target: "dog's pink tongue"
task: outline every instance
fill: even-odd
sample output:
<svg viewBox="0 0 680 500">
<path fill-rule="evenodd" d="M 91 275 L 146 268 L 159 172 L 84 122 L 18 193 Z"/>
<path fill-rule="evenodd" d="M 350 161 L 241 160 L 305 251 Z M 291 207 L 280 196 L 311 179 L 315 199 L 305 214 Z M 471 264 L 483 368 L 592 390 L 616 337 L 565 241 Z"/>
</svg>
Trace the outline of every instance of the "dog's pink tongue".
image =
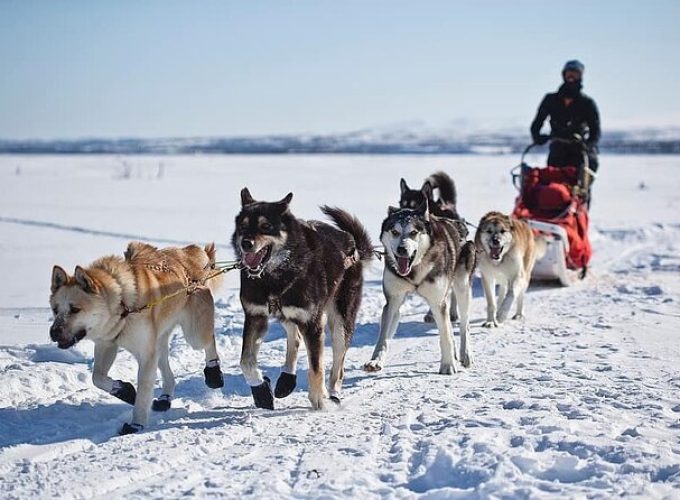
<svg viewBox="0 0 680 500">
<path fill-rule="evenodd" d="M 397 257 L 397 260 L 398 270 L 401 275 L 405 275 L 408 274 L 410 265 L 410 259 L 406 257 Z"/>
<path fill-rule="evenodd" d="M 245 253 L 243 258 L 246 265 L 250 268 L 255 268 L 259 266 L 264 256 L 264 252 L 262 250 L 256 253 Z"/>
</svg>

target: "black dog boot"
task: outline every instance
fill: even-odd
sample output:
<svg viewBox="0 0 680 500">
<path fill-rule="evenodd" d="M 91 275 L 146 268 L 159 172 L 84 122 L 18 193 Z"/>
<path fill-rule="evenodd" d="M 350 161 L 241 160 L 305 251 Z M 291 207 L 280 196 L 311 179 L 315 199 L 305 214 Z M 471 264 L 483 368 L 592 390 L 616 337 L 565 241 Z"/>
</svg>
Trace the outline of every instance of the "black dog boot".
<svg viewBox="0 0 680 500">
<path fill-rule="evenodd" d="M 263 383 L 257 386 L 251 386 L 251 390 L 256 407 L 261 408 L 273 410 L 274 408 L 274 403 L 272 390 L 269 378 L 265 376 Z"/>
<path fill-rule="evenodd" d="M 128 382 L 124 382 L 120 380 L 115 380 L 113 383 L 113 387 L 110 394 L 131 405 L 135 405 L 136 395 L 136 391 L 133 385 Z"/>
<path fill-rule="evenodd" d="M 224 380 L 223 375 L 220 368 L 219 360 L 215 359 L 207 362 L 204 371 L 205 383 L 208 387 L 213 389 L 222 388 L 224 385 Z"/>
<path fill-rule="evenodd" d="M 296 374 L 292 374 L 284 372 L 282 372 L 279 377 L 275 389 L 275 398 L 284 398 L 292 393 L 296 386 Z"/>
<path fill-rule="evenodd" d="M 125 423 L 121 428 L 119 431 L 119 435 L 123 436 L 124 435 L 132 434 L 137 433 L 143 430 L 143 426 L 139 424 L 132 423 L 132 424 Z"/>
<path fill-rule="evenodd" d="M 163 412 L 169 410 L 171 406 L 171 401 L 172 399 L 170 395 L 166 394 L 163 394 L 158 398 L 152 401 L 152 411 Z"/>
</svg>

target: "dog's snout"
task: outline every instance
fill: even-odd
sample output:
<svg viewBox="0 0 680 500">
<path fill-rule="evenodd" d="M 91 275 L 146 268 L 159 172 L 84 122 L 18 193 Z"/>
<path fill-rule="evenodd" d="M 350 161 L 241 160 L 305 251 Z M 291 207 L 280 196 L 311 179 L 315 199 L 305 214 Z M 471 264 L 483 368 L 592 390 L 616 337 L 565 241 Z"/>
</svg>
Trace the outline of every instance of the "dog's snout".
<svg viewBox="0 0 680 500">
<path fill-rule="evenodd" d="M 241 242 L 241 246 L 243 250 L 248 251 L 252 250 L 254 246 L 254 241 L 250 239 L 244 238 Z"/>
<path fill-rule="evenodd" d="M 55 318 L 50 328 L 50 337 L 52 341 L 57 341 L 63 336 L 65 328 L 65 323 L 64 318 L 61 314 L 55 317 Z"/>
<path fill-rule="evenodd" d="M 398 246 L 396 250 L 396 253 L 399 255 L 403 256 L 407 256 L 408 254 L 406 247 L 402 246 Z"/>
<path fill-rule="evenodd" d="M 494 233 L 491 238 L 492 243 L 497 244 L 501 243 L 500 242 L 500 237 L 499 235 Z"/>
<path fill-rule="evenodd" d="M 50 328 L 50 337 L 52 341 L 57 341 L 60 337 L 63 331 L 63 325 L 59 324 L 55 322 Z"/>
</svg>

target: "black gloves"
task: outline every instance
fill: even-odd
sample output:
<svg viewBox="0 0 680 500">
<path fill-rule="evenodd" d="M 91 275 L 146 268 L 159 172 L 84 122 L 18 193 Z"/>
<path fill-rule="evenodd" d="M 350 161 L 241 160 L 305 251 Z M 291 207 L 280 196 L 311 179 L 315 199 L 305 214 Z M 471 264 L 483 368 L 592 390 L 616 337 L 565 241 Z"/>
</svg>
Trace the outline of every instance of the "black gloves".
<svg viewBox="0 0 680 500">
<path fill-rule="evenodd" d="M 541 134 L 535 137 L 534 138 L 534 143 L 538 145 L 543 145 L 547 143 L 550 139 L 550 135 Z"/>
</svg>

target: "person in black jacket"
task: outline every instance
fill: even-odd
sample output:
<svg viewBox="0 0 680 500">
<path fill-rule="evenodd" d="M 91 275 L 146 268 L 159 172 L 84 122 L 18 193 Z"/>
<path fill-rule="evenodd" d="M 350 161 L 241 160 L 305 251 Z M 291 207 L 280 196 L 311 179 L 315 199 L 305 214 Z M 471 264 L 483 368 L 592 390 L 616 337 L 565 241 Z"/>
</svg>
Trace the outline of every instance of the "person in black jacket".
<svg viewBox="0 0 680 500">
<path fill-rule="evenodd" d="M 600 138 L 600 121 L 597 107 L 593 99 L 581 92 L 584 66 L 579 60 L 571 60 L 566 63 L 562 71 L 563 83 L 556 93 L 550 93 L 545 96 L 531 125 L 531 132 L 534 143 L 541 145 L 555 138 L 570 140 L 577 134 L 584 140 L 587 146 L 590 170 L 597 171 L 598 166 L 597 151 L 597 144 Z M 550 145 L 550 151 L 548 159 L 548 165 L 560 167 L 572 165 L 581 167 L 583 160 L 581 145 L 553 140 Z M 541 134 L 541 129 L 548 115 L 550 119 L 551 135 Z"/>
</svg>

